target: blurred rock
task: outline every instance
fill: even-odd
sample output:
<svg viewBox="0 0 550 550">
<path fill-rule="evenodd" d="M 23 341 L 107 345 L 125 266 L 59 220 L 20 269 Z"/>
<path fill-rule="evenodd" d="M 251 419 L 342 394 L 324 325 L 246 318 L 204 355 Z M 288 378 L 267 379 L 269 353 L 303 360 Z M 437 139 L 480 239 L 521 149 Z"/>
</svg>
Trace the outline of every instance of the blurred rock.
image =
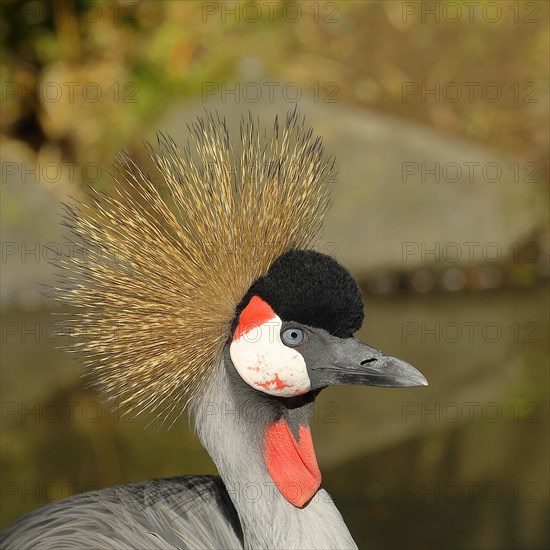
<svg viewBox="0 0 550 550">
<path fill-rule="evenodd" d="M 374 293 L 388 294 L 399 287 L 394 271 L 414 271 L 433 267 L 452 268 L 444 272 L 450 290 L 459 290 L 466 284 L 465 275 L 455 268 L 480 264 L 498 265 L 532 249 L 524 247 L 525 243 L 536 238 L 545 226 L 547 193 L 542 182 L 537 182 L 536 166 L 525 166 L 521 160 L 507 158 L 478 146 L 442 136 L 418 125 L 352 107 L 303 101 L 299 108 L 309 125 L 324 138 L 327 152 L 335 155 L 339 170 L 334 186 L 335 203 L 316 249 L 336 256 L 357 275 L 375 274 L 368 285 Z M 59 225 L 60 201 L 77 192 L 81 177 L 75 171 L 81 164 L 63 162 L 54 146 L 43 147 L 37 154 L 20 142 L 4 140 L 2 146 L 2 224 L 3 254 L 2 271 L 2 303 L 4 309 L 13 305 L 27 310 L 40 308 L 42 301 L 39 283 L 51 284 L 55 281 L 54 270 L 50 263 L 67 244 Z M 237 138 L 240 116 L 251 110 L 266 127 L 271 125 L 276 114 L 283 118 L 294 105 L 286 103 L 218 103 L 210 102 L 174 106 L 154 126 L 147 137 L 154 143 L 156 129 L 169 133 L 181 145 L 188 140 L 186 125 L 204 112 L 204 108 L 217 109 L 226 119 Z M 433 282 L 417 279 L 414 283 L 423 293 L 433 288 Z"/>
<path fill-rule="evenodd" d="M 2 251 L 1 273 L 2 277 L 1 305 L 3 311 L 12 307 L 27 311 L 36 311 L 45 305 L 52 306 L 52 300 L 46 299 L 43 285 L 54 285 L 56 278 L 53 263 L 67 246 L 66 237 L 59 222 L 59 216 L 62 211 L 61 200 L 66 201 L 69 193 L 75 195 L 79 190 L 69 187 L 70 167 L 68 163 L 64 165 L 52 149 L 35 153 L 24 143 L 3 138 L 2 143 L 1 217 Z"/>
</svg>

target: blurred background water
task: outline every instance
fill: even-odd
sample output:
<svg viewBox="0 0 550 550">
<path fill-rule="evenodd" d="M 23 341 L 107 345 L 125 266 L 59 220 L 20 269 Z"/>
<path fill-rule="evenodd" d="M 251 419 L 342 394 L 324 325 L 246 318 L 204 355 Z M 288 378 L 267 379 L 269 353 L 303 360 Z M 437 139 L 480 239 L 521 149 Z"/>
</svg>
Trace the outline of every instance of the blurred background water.
<svg viewBox="0 0 550 550">
<path fill-rule="evenodd" d="M 456 548 L 479 549 L 545 548 L 549 545 L 548 354 L 548 2 L 122 2 L 34 0 L 2 3 L 1 119 L 2 184 L 1 527 L 49 501 L 83 491 L 157 477 L 216 471 L 183 418 L 171 431 L 146 428 L 147 420 L 133 421 L 110 411 L 84 384 L 73 358 L 58 349 L 65 342 L 55 314 L 60 308 L 44 296 L 41 285 L 56 282 L 51 262 L 67 244 L 58 223 L 61 200 L 80 195 L 85 183 L 109 190 L 108 168 L 119 149 L 126 148 L 147 166 L 142 141 L 164 130 L 182 144 L 187 138 L 186 125 L 205 109 L 217 109 L 236 131 L 240 116 L 250 111 L 266 125 L 296 105 L 336 157 L 335 204 L 317 247 L 344 262 L 361 283 L 366 303 L 366 320 L 360 338 L 417 366 L 431 382 L 427 389 L 330 388 L 322 392 L 311 422 L 325 486 L 334 497 L 360 548 Z"/>
</svg>

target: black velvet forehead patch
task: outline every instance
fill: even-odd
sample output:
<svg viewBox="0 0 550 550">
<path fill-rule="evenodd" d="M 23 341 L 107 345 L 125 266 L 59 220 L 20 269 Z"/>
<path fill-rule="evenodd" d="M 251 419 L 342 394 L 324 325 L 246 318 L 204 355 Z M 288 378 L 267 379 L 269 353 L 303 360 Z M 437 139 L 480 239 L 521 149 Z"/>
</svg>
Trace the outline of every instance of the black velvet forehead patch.
<svg viewBox="0 0 550 550">
<path fill-rule="evenodd" d="M 252 296 L 257 295 L 267 302 L 281 319 L 324 329 L 337 337 L 349 337 L 362 326 L 363 318 L 363 303 L 360 291 L 355 281 L 347 270 L 331 257 L 314 251 L 306 250 L 292 250 L 280 256 L 273 264 L 265 276 L 259 278 L 251 287 L 237 308 L 233 329 L 242 310 L 248 303 Z"/>
</svg>

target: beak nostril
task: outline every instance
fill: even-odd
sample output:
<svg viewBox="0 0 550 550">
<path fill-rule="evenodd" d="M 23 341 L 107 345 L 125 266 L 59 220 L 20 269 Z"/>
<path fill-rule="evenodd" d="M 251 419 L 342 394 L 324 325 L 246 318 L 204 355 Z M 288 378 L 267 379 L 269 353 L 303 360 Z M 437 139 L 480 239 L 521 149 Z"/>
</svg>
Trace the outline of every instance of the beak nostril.
<svg viewBox="0 0 550 550">
<path fill-rule="evenodd" d="M 370 358 L 365 360 L 360 363 L 362 365 L 364 365 L 368 363 L 376 362 L 377 359 L 375 358 Z"/>
</svg>

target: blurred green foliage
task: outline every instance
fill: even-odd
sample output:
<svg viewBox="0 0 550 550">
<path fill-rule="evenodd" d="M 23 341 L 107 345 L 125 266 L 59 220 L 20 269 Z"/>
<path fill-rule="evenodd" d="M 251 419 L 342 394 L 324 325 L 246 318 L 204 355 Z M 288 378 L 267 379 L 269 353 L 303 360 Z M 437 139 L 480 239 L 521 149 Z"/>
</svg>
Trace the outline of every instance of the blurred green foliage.
<svg viewBox="0 0 550 550">
<path fill-rule="evenodd" d="M 417 121 L 448 134 L 459 135 L 536 162 L 548 180 L 548 138 L 543 120 L 547 117 L 548 89 L 547 71 L 549 30 L 547 2 L 498 2 L 502 15 L 496 21 L 490 11 L 483 17 L 483 1 L 469 15 L 467 2 L 452 2 L 465 11 L 458 22 L 453 21 L 454 11 L 442 11 L 445 2 L 356 1 L 340 2 L 300 2 L 303 17 L 291 22 L 291 2 L 257 3 L 259 11 L 244 11 L 244 2 L 68 0 L 9 0 L 2 2 L 2 85 L 15 85 L 20 93 L 6 94 L 1 116 L 2 133 L 30 144 L 36 149 L 46 145 L 60 149 L 61 158 L 82 163 L 112 158 L 119 147 L 130 146 L 172 103 L 199 97 L 205 83 L 227 83 L 269 80 L 298 83 L 303 88 L 331 83 L 337 101 L 347 102 Z M 403 83 L 426 83 L 427 88 L 455 81 L 467 95 L 463 82 L 476 82 L 474 101 L 422 101 L 421 94 L 403 99 Z M 73 82 L 74 101 L 46 101 L 33 91 L 52 81 L 64 84 L 65 95 Z M 496 82 L 504 92 L 499 102 L 487 101 L 482 93 L 484 84 Z M 82 100 L 82 89 L 90 82 L 98 84 L 102 95 L 98 102 Z M 422 15 L 422 11 L 435 5 L 440 16 Z"/>
</svg>

